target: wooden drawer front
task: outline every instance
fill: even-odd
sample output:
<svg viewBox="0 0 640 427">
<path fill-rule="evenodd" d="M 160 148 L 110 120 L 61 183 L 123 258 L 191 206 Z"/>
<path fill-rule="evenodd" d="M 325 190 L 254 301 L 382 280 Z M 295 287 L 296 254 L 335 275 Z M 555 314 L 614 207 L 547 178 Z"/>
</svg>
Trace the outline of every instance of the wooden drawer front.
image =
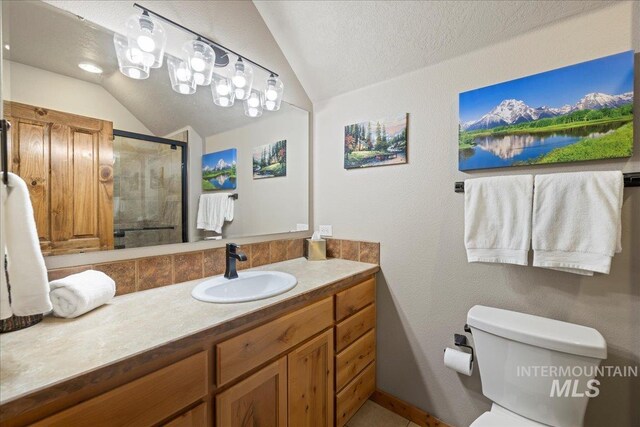
<svg viewBox="0 0 640 427">
<path fill-rule="evenodd" d="M 372 277 L 358 285 L 336 294 L 336 320 L 339 321 L 355 313 L 364 307 L 374 302 L 375 296 L 375 278 Z"/>
<path fill-rule="evenodd" d="M 333 302 L 331 296 L 311 305 L 300 309 L 221 343 L 216 346 L 217 358 L 217 371 L 216 380 L 218 385 L 223 385 L 254 368 L 284 352 L 332 325 L 333 319 Z"/>
<path fill-rule="evenodd" d="M 201 403 L 201 404 L 179 416 L 163 426 L 166 427 L 206 427 L 208 423 L 207 424 L 207 419 L 208 405 L 205 403 Z"/>
<path fill-rule="evenodd" d="M 375 320 L 376 316 L 375 311 L 375 305 L 371 304 L 359 312 L 343 321 L 336 326 L 336 351 L 341 351 L 361 336 L 371 329 L 375 328 Z"/>
<path fill-rule="evenodd" d="M 207 394 L 207 361 L 206 352 L 201 352 L 101 395 L 33 424 L 39 426 L 62 426 L 66 427 L 79 426 L 145 426 L 157 423 L 200 399 Z"/>
<path fill-rule="evenodd" d="M 375 328 L 366 333 L 352 344 L 336 356 L 336 362 L 335 366 L 336 374 L 336 390 L 340 390 L 368 365 L 375 360 L 376 349 L 375 334 Z"/>
<path fill-rule="evenodd" d="M 351 382 L 341 391 L 336 395 L 336 423 L 337 427 L 343 427 L 372 394 L 375 390 L 376 384 L 376 372 L 375 361 L 369 365 Z"/>
</svg>

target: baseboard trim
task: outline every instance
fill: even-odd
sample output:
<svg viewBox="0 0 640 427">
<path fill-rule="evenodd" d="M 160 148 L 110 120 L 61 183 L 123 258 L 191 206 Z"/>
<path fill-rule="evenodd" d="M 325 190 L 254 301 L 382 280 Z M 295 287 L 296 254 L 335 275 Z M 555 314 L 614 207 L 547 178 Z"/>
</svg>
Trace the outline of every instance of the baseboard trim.
<svg viewBox="0 0 640 427">
<path fill-rule="evenodd" d="M 438 419 L 426 412 L 382 390 L 376 389 L 369 399 L 389 410 L 405 418 L 422 427 L 454 427 Z"/>
</svg>

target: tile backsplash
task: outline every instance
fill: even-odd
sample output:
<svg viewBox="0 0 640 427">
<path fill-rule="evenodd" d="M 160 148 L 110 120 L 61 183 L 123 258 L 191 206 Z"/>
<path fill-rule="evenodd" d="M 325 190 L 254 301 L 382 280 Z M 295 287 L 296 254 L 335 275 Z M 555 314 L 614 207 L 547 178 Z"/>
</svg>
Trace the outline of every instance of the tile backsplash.
<svg viewBox="0 0 640 427">
<path fill-rule="evenodd" d="M 116 283 L 116 294 L 120 295 L 217 275 L 223 274 L 225 269 L 225 247 L 213 249 L 133 259 L 129 260 L 48 270 L 49 280 L 53 280 L 91 269 L 101 271 L 113 278 Z M 305 239 L 290 239 L 288 240 L 277 240 L 243 245 L 241 250 L 247 255 L 249 261 L 237 263 L 238 271 L 272 263 L 303 257 L 306 251 Z M 327 256 L 337 258 L 379 264 L 380 243 L 332 239 L 327 240 Z"/>
</svg>

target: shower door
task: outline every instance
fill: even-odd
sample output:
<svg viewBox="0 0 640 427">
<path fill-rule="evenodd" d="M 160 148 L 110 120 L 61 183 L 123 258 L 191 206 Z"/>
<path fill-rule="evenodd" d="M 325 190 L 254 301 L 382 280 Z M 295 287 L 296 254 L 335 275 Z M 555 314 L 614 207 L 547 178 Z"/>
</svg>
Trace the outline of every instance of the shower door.
<svg viewBox="0 0 640 427">
<path fill-rule="evenodd" d="M 187 238 L 186 168 L 187 150 L 185 142 L 117 130 L 114 130 L 114 226 L 115 248 L 120 249 L 186 242 Z"/>
</svg>

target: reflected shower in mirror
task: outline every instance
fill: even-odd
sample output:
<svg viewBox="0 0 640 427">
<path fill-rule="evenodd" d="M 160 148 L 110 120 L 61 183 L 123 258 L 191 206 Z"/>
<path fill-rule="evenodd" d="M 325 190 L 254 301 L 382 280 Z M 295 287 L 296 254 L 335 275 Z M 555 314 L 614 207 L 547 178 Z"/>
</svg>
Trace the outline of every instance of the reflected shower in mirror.
<svg viewBox="0 0 640 427">
<path fill-rule="evenodd" d="M 133 79 L 120 72 L 117 51 L 119 37 L 127 41 L 124 25 L 129 17 L 141 11 L 118 4 L 113 13 L 123 31 L 114 37 L 112 31 L 43 2 L 2 2 L 3 70 L 2 76 L 4 116 L 14 124 L 10 138 L 10 169 L 28 182 L 43 254 L 54 255 L 224 238 L 234 238 L 306 230 L 309 218 L 309 113 L 283 101 L 278 111 L 259 108 L 266 105 L 270 73 L 253 65 L 253 91 L 242 95 L 247 101 L 234 99 L 233 75 L 239 59 L 230 53 L 223 68 L 217 60 L 209 86 L 196 84 L 194 94 L 183 94 L 173 89 L 169 71 L 173 59 L 182 57 L 184 46 L 198 47 L 192 35 L 164 23 L 167 39 L 166 52 L 160 68 L 150 68 L 147 79 Z M 234 209 L 218 227 L 196 219 L 211 213 L 226 195 Z M 236 155 L 232 160 L 221 156 L 213 165 L 209 160 L 228 150 Z M 282 85 L 278 80 L 273 89 L 281 95 Z"/>
</svg>

